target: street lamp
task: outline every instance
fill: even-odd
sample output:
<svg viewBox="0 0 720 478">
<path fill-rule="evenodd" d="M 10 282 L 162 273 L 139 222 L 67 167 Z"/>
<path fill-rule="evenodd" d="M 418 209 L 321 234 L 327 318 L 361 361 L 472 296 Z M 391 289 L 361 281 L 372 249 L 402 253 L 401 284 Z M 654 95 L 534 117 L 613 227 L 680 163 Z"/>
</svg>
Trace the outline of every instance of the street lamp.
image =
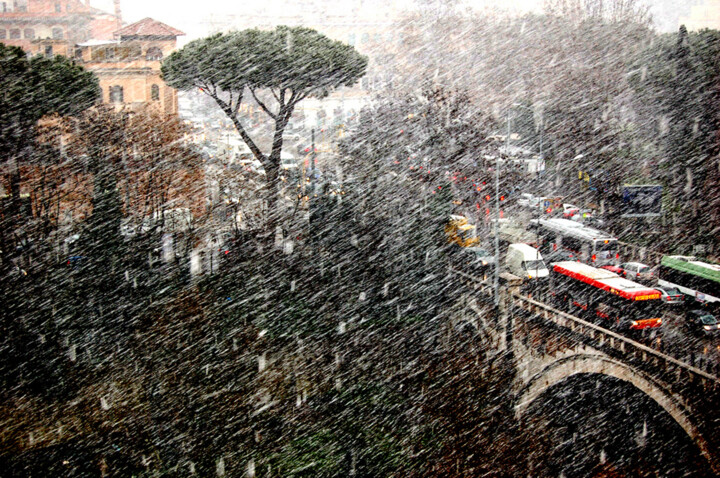
<svg viewBox="0 0 720 478">
<path fill-rule="evenodd" d="M 494 303 L 497 308 L 499 305 L 499 269 L 500 265 L 499 244 L 499 224 L 500 218 L 499 195 L 499 178 L 500 160 L 499 155 L 496 157 L 495 178 L 495 255 L 494 286 Z M 524 108 L 534 113 L 533 109 L 527 106 L 517 103 L 513 103 L 506 113 L 507 119 L 507 124 L 506 147 L 505 152 L 507 158 L 510 154 L 511 117 L 510 113 L 512 108 Z M 540 161 L 543 161 L 543 135 L 544 125 L 541 129 L 540 150 Z M 538 171 L 540 163 L 537 164 L 536 171 L 536 176 Z"/>
<path fill-rule="evenodd" d="M 496 155 L 495 176 L 495 226 L 494 230 L 495 240 L 495 257 L 494 280 L 494 303 L 495 307 L 499 307 L 499 269 L 500 265 L 499 242 L 499 222 L 500 218 L 499 197 L 499 181 L 500 155 Z M 508 129 L 506 139 L 506 155 L 510 154 L 509 153 L 510 127 L 510 111 L 508 108 L 507 115 L 507 127 Z"/>
<path fill-rule="evenodd" d="M 539 177 L 540 169 L 541 164 L 544 171 L 544 164 L 545 166 L 543 149 L 544 131 L 544 119 L 541 115 L 540 120 L 540 148 L 539 157 L 540 155 L 539 161 L 536 167 L 536 177 Z"/>
<path fill-rule="evenodd" d="M 494 233 L 495 237 L 495 258 L 494 281 L 494 303 L 495 307 L 499 307 L 499 269 L 500 265 L 499 242 L 499 222 L 500 218 L 499 195 L 499 181 L 500 155 L 496 156 L 495 179 L 495 229 Z M 505 152 L 507 157 L 509 155 L 509 146 L 511 130 L 510 121 L 510 108 L 507 111 L 507 124 L 506 147 Z"/>
</svg>

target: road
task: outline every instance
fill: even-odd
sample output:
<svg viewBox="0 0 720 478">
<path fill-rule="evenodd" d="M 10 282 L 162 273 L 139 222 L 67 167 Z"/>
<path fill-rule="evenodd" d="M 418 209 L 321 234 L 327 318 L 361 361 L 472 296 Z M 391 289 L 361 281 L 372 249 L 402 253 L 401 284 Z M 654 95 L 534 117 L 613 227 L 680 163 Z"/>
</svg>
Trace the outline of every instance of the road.
<svg viewBox="0 0 720 478">
<path fill-rule="evenodd" d="M 668 306 L 663 316 L 663 325 L 659 336 L 652 342 L 651 346 L 666 354 L 711 373 L 720 376 L 720 334 L 709 336 L 701 335 L 687 326 L 683 306 Z"/>
</svg>

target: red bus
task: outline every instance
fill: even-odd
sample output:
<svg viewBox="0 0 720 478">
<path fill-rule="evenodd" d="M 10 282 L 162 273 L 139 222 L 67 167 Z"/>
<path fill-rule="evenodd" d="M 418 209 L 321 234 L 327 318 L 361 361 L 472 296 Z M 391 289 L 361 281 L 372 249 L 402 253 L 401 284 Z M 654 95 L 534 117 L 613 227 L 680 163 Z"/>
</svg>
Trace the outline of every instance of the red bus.
<svg viewBox="0 0 720 478">
<path fill-rule="evenodd" d="M 549 292 L 568 312 L 587 318 L 603 326 L 622 331 L 630 331 L 659 328 L 662 323 L 661 312 L 661 293 L 657 290 L 629 280 L 605 269 L 600 269 L 578 262 L 567 261 L 553 264 L 550 277 Z"/>
</svg>

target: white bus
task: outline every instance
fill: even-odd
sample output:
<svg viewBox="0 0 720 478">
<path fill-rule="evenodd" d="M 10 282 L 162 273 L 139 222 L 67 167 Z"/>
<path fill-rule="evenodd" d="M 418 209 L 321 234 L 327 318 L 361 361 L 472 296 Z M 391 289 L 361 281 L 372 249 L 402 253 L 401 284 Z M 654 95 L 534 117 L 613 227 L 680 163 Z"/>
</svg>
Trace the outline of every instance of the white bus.
<svg viewBox="0 0 720 478">
<path fill-rule="evenodd" d="M 617 264 L 619 260 L 618 245 L 617 238 L 608 233 L 586 226 L 579 222 L 558 218 L 530 220 L 530 226 L 536 231 L 540 247 L 545 253 L 563 249 L 571 252 L 582 262 L 595 266 Z"/>
</svg>

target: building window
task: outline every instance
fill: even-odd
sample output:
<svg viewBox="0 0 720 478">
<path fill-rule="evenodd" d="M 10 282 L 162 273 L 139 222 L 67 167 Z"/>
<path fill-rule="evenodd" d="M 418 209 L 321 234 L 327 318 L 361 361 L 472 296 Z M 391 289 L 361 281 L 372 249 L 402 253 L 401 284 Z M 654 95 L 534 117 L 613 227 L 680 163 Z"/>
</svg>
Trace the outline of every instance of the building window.
<svg viewBox="0 0 720 478">
<path fill-rule="evenodd" d="M 368 42 L 370 38 L 368 33 L 363 33 L 361 37 L 361 43 L 366 43 Z"/>
<path fill-rule="evenodd" d="M 152 101 L 159 101 L 160 99 L 160 92 L 159 87 L 156 83 L 151 86 L 151 97 Z"/>
<path fill-rule="evenodd" d="M 105 59 L 108 60 L 114 60 L 116 56 L 116 52 L 115 48 L 109 48 L 105 50 Z"/>
<path fill-rule="evenodd" d="M 74 53 L 75 59 L 82 60 L 83 56 L 83 52 L 82 48 L 76 48 Z"/>
<path fill-rule="evenodd" d="M 45 52 L 45 56 L 48 57 L 52 57 L 53 53 L 53 49 L 52 45 L 46 45 L 44 50 Z"/>
<path fill-rule="evenodd" d="M 29 28 L 28 28 L 24 30 L 24 38 L 27 39 L 31 39 L 31 40 L 35 38 L 35 34 L 33 29 Z"/>
<path fill-rule="evenodd" d="M 55 3 L 55 12 L 61 13 L 62 11 L 61 4 L 59 3 Z"/>
<path fill-rule="evenodd" d="M 355 46 L 355 41 L 356 41 L 354 33 L 350 33 L 348 39 L 348 44 L 351 46 Z"/>
<path fill-rule="evenodd" d="M 52 28 L 52 38 L 55 39 L 63 39 L 64 33 L 62 28 L 56 27 L 54 28 Z"/>
<path fill-rule="evenodd" d="M 20 39 L 21 37 L 21 31 L 18 29 L 11 29 L 9 35 L 10 39 Z"/>
<path fill-rule="evenodd" d="M 5 29 L 0 29 L 0 40 L 5 39 L 6 39 L 6 34 L 7 34 Z"/>
<path fill-rule="evenodd" d="M 118 85 L 109 87 L 109 98 L 110 102 L 115 103 L 123 103 L 124 99 L 123 88 L 122 86 L 116 86 Z"/>
<path fill-rule="evenodd" d="M 162 50 L 160 48 L 156 47 L 150 47 L 147 51 L 146 56 L 146 60 L 151 61 L 157 61 L 162 60 L 163 56 Z"/>
</svg>

